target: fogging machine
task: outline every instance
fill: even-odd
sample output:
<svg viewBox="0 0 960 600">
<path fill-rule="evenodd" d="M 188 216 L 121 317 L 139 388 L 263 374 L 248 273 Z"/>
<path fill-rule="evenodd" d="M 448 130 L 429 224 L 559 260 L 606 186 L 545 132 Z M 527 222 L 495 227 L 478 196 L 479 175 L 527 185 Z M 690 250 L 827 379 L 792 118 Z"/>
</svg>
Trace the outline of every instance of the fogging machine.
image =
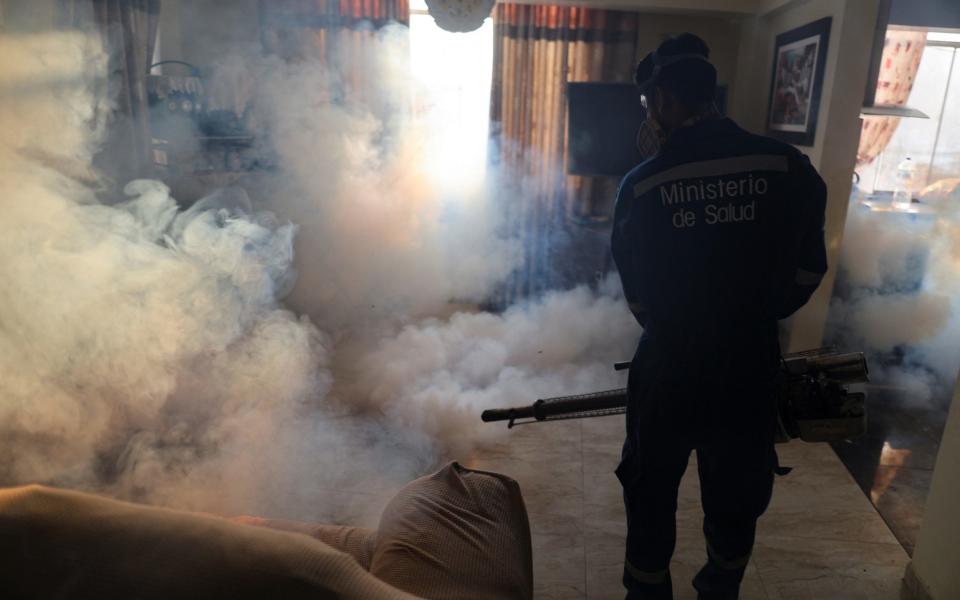
<svg viewBox="0 0 960 600">
<path fill-rule="evenodd" d="M 777 443 L 787 442 L 794 438 L 809 442 L 828 442 L 846 440 L 861 436 L 866 430 L 866 394 L 862 392 L 849 392 L 849 385 L 868 381 L 868 365 L 862 352 L 838 353 L 834 348 L 822 348 L 784 355 L 776 381 L 776 389 L 773 400 L 777 406 Z M 529 406 L 484 410 L 481 417 L 484 422 L 508 421 L 508 427 L 535 422 L 614 415 L 625 413 L 627 403 L 627 389 L 621 388 L 593 393 L 540 399 Z M 629 369 L 630 361 L 614 364 L 616 370 Z"/>
</svg>

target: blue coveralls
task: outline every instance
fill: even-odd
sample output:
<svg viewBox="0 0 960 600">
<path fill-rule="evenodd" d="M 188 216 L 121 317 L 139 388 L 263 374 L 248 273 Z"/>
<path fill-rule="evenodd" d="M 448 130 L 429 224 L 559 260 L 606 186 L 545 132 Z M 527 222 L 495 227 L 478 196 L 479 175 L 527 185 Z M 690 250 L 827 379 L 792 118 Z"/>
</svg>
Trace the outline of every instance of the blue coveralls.
<svg viewBox="0 0 960 600">
<path fill-rule="evenodd" d="M 787 144 L 746 132 L 729 119 L 704 120 L 674 132 L 658 155 L 635 168 L 623 179 L 616 202 L 612 250 L 630 308 L 644 327 L 628 379 L 627 435 L 617 475 L 623 486 L 628 522 L 624 583 L 630 599 L 672 599 L 669 563 L 675 546 L 677 491 L 691 452 L 696 449 L 708 561 L 692 582 L 703 600 L 736 598 L 753 547 L 756 523 L 770 501 L 775 466 L 773 385 L 779 362 L 778 322 L 806 303 L 827 269 L 823 232 L 826 186 L 806 157 Z"/>
</svg>

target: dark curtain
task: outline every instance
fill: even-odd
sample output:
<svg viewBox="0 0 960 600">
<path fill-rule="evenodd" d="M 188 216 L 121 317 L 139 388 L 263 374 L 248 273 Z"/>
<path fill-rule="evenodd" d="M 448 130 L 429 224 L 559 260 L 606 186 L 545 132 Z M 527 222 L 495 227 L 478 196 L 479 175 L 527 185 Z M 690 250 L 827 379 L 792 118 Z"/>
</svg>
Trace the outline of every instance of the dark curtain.
<svg viewBox="0 0 960 600">
<path fill-rule="evenodd" d="M 152 175 L 151 135 L 146 83 L 156 44 L 160 10 L 160 0 L 60 0 L 61 17 L 65 25 L 85 28 L 92 24 L 100 33 L 104 48 L 109 56 L 109 95 L 116 103 L 107 132 L 104 148 L 96 160 L 98 169 L 121 185 L 131 179 Z"/>
<path fill-rule="evenodd" d="M 525 261 L 498 301 L 505 305 L 556 287 L 568 287 L 602 269 L 607 253 L 606 231 L 574 225 L 608 210 L 616 181 L 566 175 L 567 121 L 566 82 L 571 81 L 630 82 L 636 61 L 637 13 L 544 5 L 497 4 L 494 12 L 495 38 L 491 109 L 491 128 L 494 140 L 493 162 L 499 166 L 501 175 L 516 186 L 513 195 L 504 205 L 512 229 L 525 240 Z M 582 250 L 595 256 L 585 257 Z"/>
</svg>

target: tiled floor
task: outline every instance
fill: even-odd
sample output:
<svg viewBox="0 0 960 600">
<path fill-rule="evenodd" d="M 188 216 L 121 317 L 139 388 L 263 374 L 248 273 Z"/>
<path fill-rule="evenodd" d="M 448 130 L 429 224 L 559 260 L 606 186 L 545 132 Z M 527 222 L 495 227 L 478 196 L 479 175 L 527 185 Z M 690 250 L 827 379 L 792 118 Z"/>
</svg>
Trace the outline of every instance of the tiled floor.
<svg viewBox="0 0 960 600">
<path fill-rule="evenodd" d="M 908 553 L 912 553 L 922 519 L 926 497 L 928 491 L 951 396 L 949 392 L 921 403 L 901 390 L 871 385 L 868 389 L 868 431 L 864 436 L 852 442 L 834 444 L 833 448 L 867 497 L 874 505 Z"/>
<path fill-rule="evenodd" d="M 619 483 L 613 474 L 619 455 L 623 432 L 622 416 L 532 424 L 514 428 L 497 444 L 477 453 L 466 465 L 506 473 L 520 482 L 530 516 L 534 550 L 535 596 L 538 600 L 609 599 L 624 597 L 620 582 L 625 526 Z M 741 591 L 742 600 L 899 600 L 900 581 L 908 560 L 907 554 L 828 445 L 796 442 L 778 447 L 782 464 L 796 468 L 788 477 L 778 478 L 771 507 L 760 522 L 756 547 Z M 696 468 L 687 469 L 678 500 L 678 543 L 672 567 L 676 600 L 693 600 L 696 594 L 689 583 L 704 559 Z"/>
</svg>

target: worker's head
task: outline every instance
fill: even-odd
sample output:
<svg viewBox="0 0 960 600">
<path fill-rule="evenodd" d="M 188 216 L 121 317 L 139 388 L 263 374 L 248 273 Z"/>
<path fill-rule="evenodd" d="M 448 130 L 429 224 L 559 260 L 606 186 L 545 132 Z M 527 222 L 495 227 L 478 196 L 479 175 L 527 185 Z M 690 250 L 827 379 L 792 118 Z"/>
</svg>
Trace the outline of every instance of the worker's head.
<svg viewBox="0 0 960 600">
<path fill-rule="evenodd" d="M 667 133 L 678 127 L 686 120 L 712 110 L 716 85 L 716 69 L 709 61 L 709 48 L 702 39 L 692 33 L 684 33 L 663 41 L 657 49 L 649 54 L 637 65 L 634 82 L 641 88 L 648 116 Z"/>
</svg>

